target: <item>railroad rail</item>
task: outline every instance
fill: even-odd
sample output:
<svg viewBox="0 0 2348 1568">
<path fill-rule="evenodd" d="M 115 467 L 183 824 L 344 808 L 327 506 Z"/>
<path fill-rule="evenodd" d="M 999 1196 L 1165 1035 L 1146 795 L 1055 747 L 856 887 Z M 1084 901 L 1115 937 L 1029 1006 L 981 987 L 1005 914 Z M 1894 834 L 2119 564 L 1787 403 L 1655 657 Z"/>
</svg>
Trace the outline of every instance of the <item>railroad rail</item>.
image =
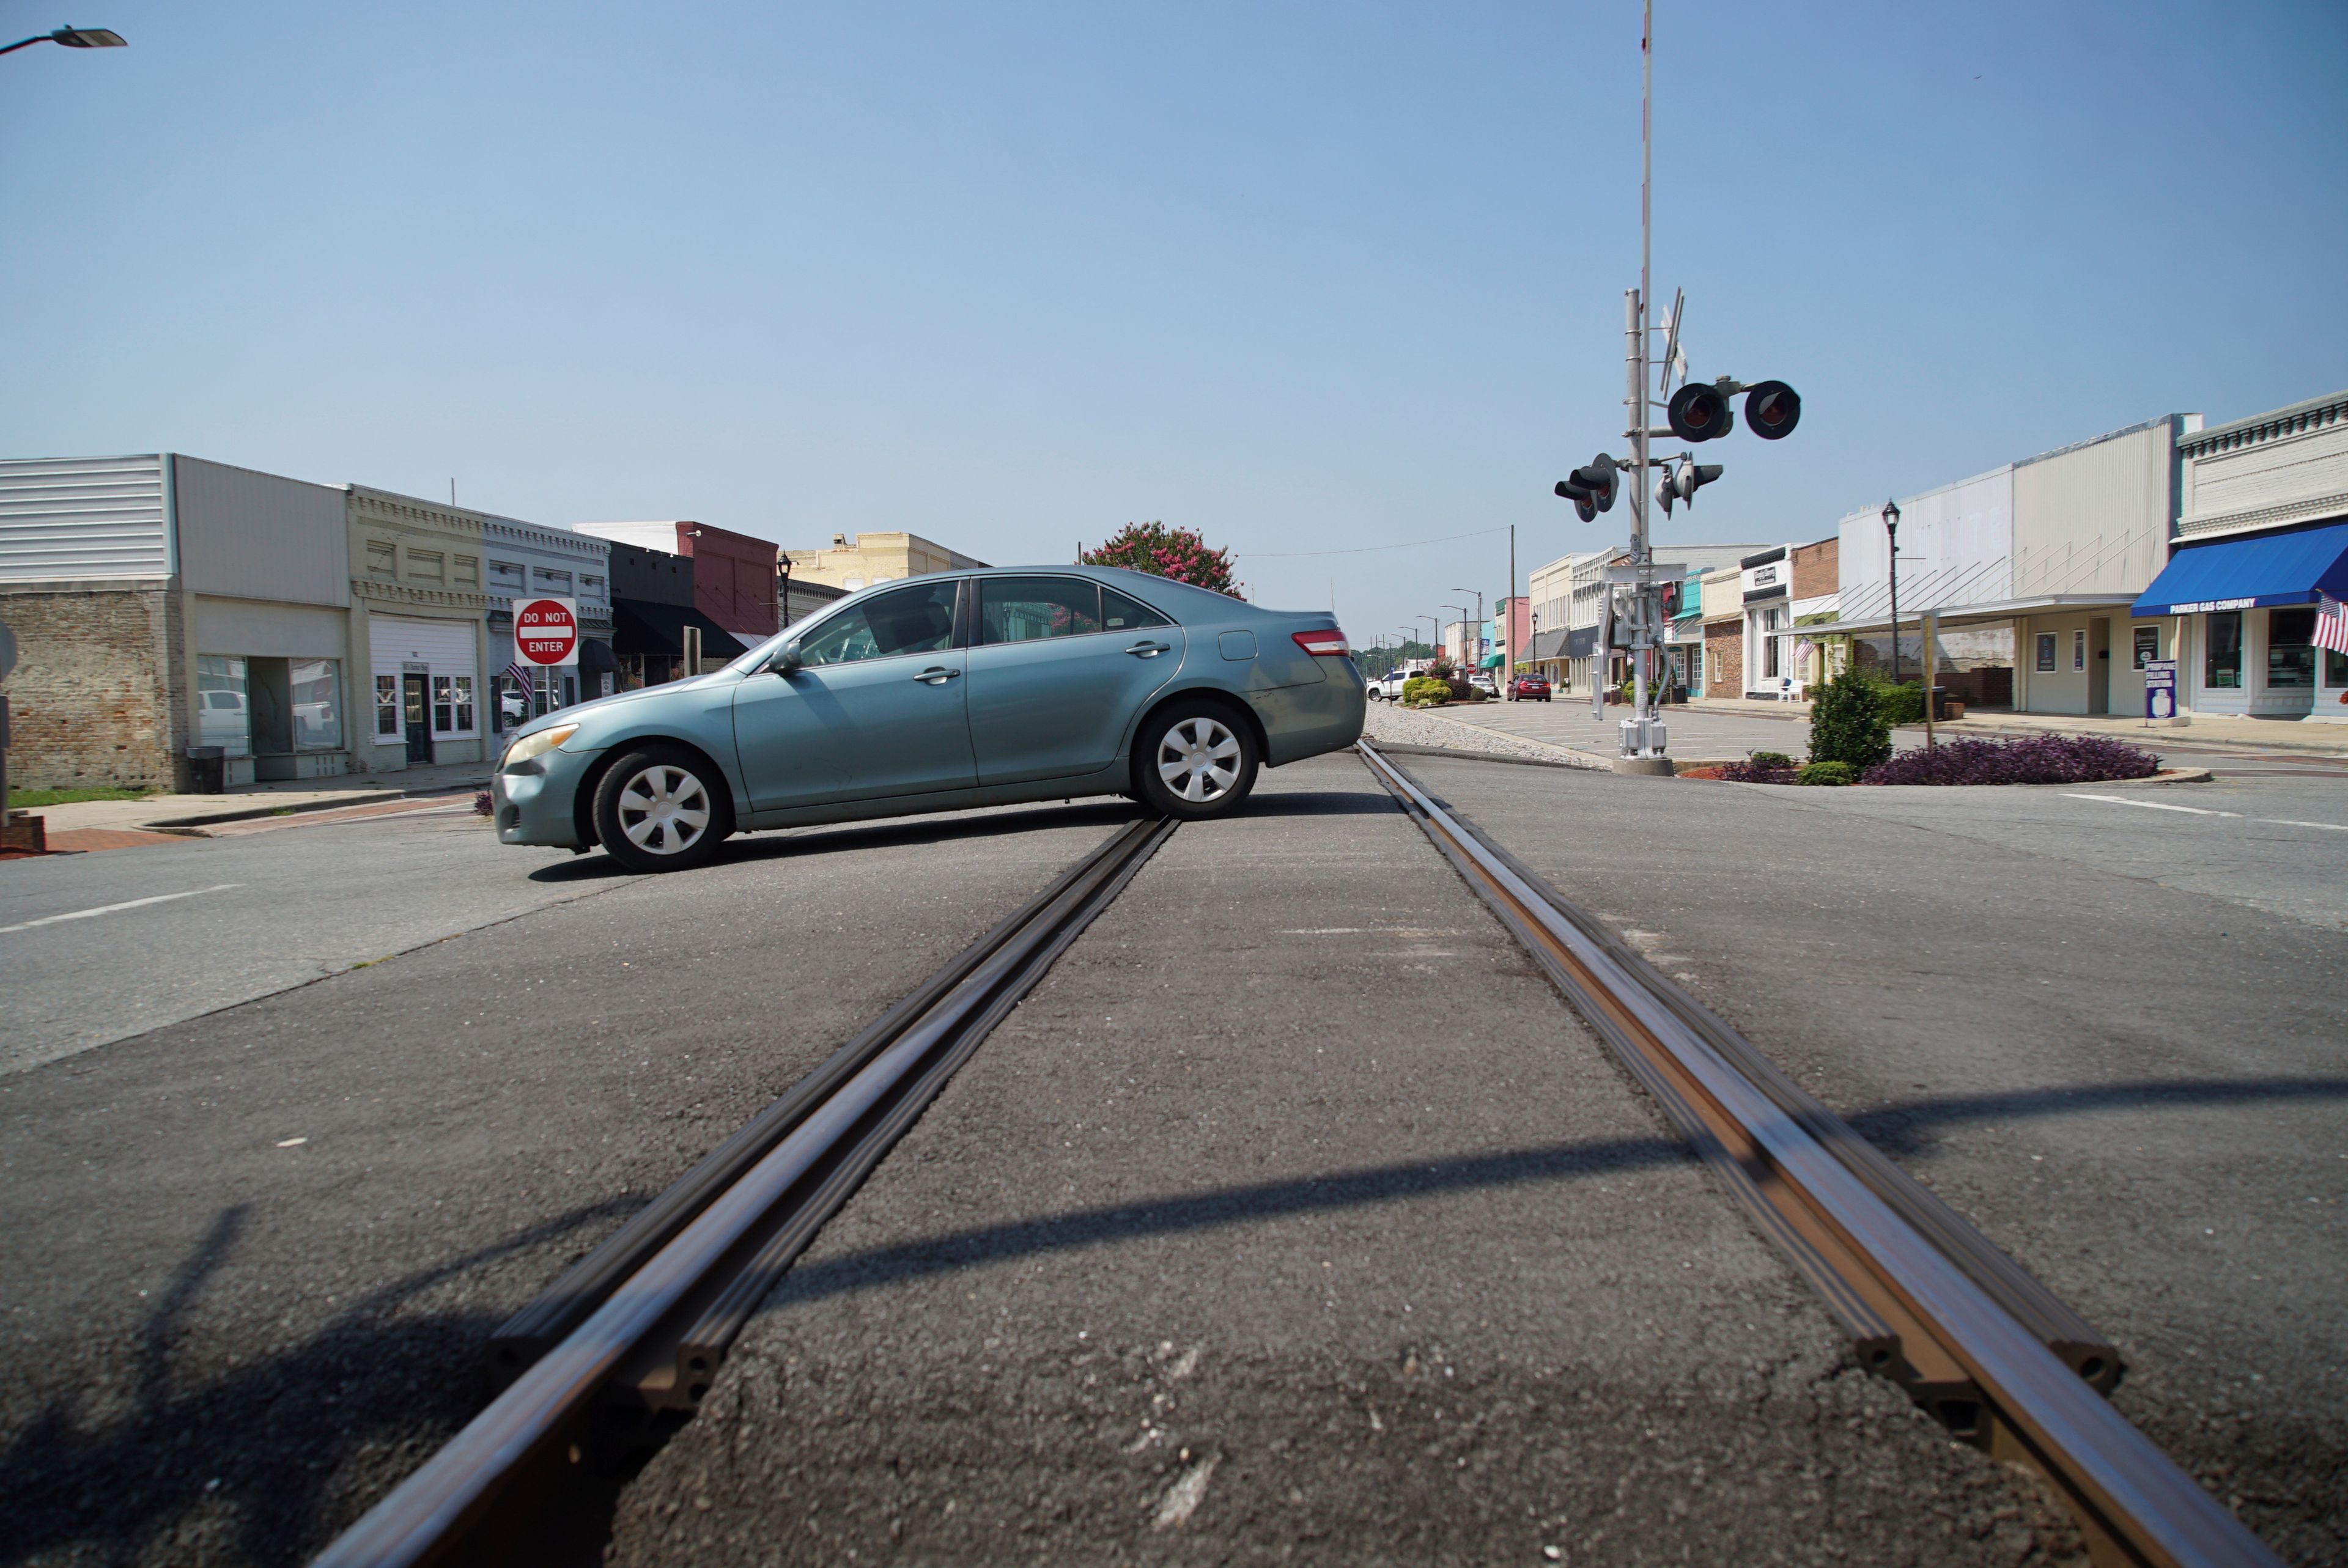
<svg viewBox="0 0 2348 1568">
<path fill-rule="evenodd" d="M 655 1199 L 492 1337 L 492 1378 L 505 1385 L 485 1409 L 314 1560 L 320 1568 L 600 1560 L 600 1540 L 626 1464 L 692 1412 L 757 1306 L 973 1052 L 1175 830 L 1171 819 L 1132 823 L 948 963 Z"/>
<path fill-rule="evenodd" d="M 1747 1041 L 1365 740 L 1357 748 L 1365 764 L 1623 1064 L 1653 1093 L 1670 1121 L 1826 1302 L 1869 1368 L 1895 1381 L 1955 1433 L 2002 1459 L 2025 1461 L 2044 1475 L 2075 1514 L 2096 1563 L 2210 1568 L 2222 1564 L 2279 1564 L 2281 1560 L 2104 1399 L 2123 1371 L 2118 1354 L 2092 1327 L 1826 1107 L 1789 1081 Z"/>
</svg>

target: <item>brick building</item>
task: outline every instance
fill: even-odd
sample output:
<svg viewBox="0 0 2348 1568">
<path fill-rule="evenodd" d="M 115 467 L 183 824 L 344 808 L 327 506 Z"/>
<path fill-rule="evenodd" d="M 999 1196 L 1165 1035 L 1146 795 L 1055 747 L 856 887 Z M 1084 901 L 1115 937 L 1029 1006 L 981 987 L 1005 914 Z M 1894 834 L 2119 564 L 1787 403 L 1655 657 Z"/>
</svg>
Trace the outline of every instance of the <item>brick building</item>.
<svg viewBox="0 0 2348 1568">
<path fill-rule="evenodd" d="M 190 747 L 219 747 L 229 783 L 336 774 L 349 769 L 351 692 L 346 682 L 350 589 L 345 528 L 345 491 L 172 454 L 0 461 L 0 614 L 19 638 L 20 665 L 8 682 L 13 721 L 10 777 L 24 787 L 109 785 L 180 789 L 191 784 Z"/>
</svg>

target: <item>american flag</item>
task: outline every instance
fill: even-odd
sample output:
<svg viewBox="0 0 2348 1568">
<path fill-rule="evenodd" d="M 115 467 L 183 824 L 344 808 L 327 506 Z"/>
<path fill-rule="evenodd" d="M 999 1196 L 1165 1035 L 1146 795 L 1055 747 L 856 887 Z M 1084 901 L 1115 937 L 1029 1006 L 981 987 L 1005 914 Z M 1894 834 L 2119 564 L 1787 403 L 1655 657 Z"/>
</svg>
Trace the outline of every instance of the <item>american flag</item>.
<svg viewBox="0 0 2348 1568">
<path fill-rule="evenodd" d="M 505 672 L 508 677 L 526 691 L 535 690 L 535 669 L 518 660 L 510 665 Z"/>
<path fill-rule="evenodd" d="M 2320 593 L 2313 641 L 2318 646 L 2348 657 L 2348 610 L 2328 595 Z"/>
</svg>

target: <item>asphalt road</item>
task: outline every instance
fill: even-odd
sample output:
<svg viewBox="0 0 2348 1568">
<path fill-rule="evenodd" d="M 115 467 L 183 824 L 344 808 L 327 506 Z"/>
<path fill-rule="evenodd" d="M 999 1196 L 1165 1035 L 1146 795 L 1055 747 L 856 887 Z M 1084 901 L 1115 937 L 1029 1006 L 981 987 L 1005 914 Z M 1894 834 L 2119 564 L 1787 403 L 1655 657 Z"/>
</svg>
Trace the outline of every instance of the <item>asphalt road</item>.
<svg viewBox="0 0 2348 1568">
<path fill-rule="evenodd" d="M 619 878 L 601 856 L 537 865 L 477 832 L 440 846 L 389 825 L 266 834 L 252 847 L 293 857 L 277 886 L 294 897 L 298 868 L 335 835 L 351 882 L 378 886 L 420 874 L 413 858 L 437 853 L 449 898 L 518 869 L 541 896 L 604 889 L 358 968 L 0 1078 L 0 1563 L 287 1564 L 302 1562 L 474 1411 L 486 1335 L 633 1210 L 938 965 L 1129 818 L 1123 805 L 1081 804 L 757 837 L 728 845 L 713 867 L 678 877 Z M 219 845 L 122 851 L 58 863 L 106 873 L 149 855 L 203 863 L 186 881 L 225 880 Z M 139 927 L 124 926 L 110 963 L 137 949 Z M 298 928 L 315 902 L 286 907 L 279 925 Z M 239 850 L 239 875 L 265 876 Z"/>
<path fill-rule="evenodd" d="M 729 1361 L 704 1409 L 623 1497 L 613 1562 L 2022 1562 L 2064 1540 L 2007 1477 L 1849 1364 L 1828 1320 L 1357 761 L 1338 756 L 1273 774 L 1246 817 L 1180 830 L 968 1066 L 785 1282 Z"/>
<path fill-rule="evenodd" d="M 2140 789 L 1820 790 L 1648 780 L 1414 756 L 1409 770 L 1580 902 L 1593 909 L 1952 1204 L 2118 1344 L 2132 1367 L 2116 1403 L 2298 1563 L 2348 1563 L 2348 789 L 2320 780 L 2271 778 Z"/>
<path fill-rule="evenodd" d="M 8 1023 L 0 1039 L 0 1075 L 310 981 L 611 886 L 605 880 L 553 874 L 572 856 L 563 850 L 501 849 L 482 819 L 459 807 L 361 823 L 299 825 L 123 850 L 0 862 L 0 1003 Z"/>
<path fill-rule="evenodd" d="M 1272 774 L 1242 819 L 1181 829 L 986 1045 L 786 1281 L 692 1422 L 623 1497 L 613 1555 L 622 1562 L 1090 1561 L 2067 1562 L 2076 1541 L 2025 1481 L 1963 1448 L 1849 1362 L 1826 1316 L 1355 760 L 1333 756 Z M 487 1332 L 828 1050 L 1128 816 L 1099 804 L 757 836 L 683 876 L 618 878 L 601 856 L 518 856 L 459 817 L 313 828 L 60 861 L 129 897 L 231 879 L 189 848 L 273 878 L 278 927 L 334 918 L 308 858 L 355 886 L 394 887 L 438 854 L 473 925 L 403 952 L 0 1077 L 0 1563 L 295 1563 L 319 1546 L 474 1409 Z M 2187 814 L 2035 791 L 1787 791 L 1414 757 L 1410 768 L 1653 954 L 2116 1337 L 2136 1363 L 2121 1403 L 2301 1562 L 2342 1562 L 2341 1100 L 2348 1095 L 2339 859 L 2348 849 L 2323 784 L 2271 778 L 2137 794 L 2199 807 Z M 160 905 L 49 926 L 140 944 Z M 0 926 L 107 902 L 58 882 Z M 381 953 L 405 906 L 346 938 Z M 222 934 L 272 926 L 222 896 Z M 81 985 L 103 987 L 108 942 L 88 941 Z"/>
</svg>

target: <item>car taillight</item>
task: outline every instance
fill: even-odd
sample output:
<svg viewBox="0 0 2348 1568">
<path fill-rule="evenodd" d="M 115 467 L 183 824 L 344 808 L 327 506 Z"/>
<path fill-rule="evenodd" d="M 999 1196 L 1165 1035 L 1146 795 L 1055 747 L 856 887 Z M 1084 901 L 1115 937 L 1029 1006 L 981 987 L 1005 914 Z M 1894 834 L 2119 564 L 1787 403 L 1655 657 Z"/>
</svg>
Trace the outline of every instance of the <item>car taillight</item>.
<svg viewBox="0 0 2348 1568">
<path fill-rule="evenodd" d="M 1292 639 L 1299 647 L 1310 655 L 1320 657 L 1350 657 L 1350 649 L 1344 634 L 1339 630 L 1331 629 L 1292 633 Z"/>
</svg>

